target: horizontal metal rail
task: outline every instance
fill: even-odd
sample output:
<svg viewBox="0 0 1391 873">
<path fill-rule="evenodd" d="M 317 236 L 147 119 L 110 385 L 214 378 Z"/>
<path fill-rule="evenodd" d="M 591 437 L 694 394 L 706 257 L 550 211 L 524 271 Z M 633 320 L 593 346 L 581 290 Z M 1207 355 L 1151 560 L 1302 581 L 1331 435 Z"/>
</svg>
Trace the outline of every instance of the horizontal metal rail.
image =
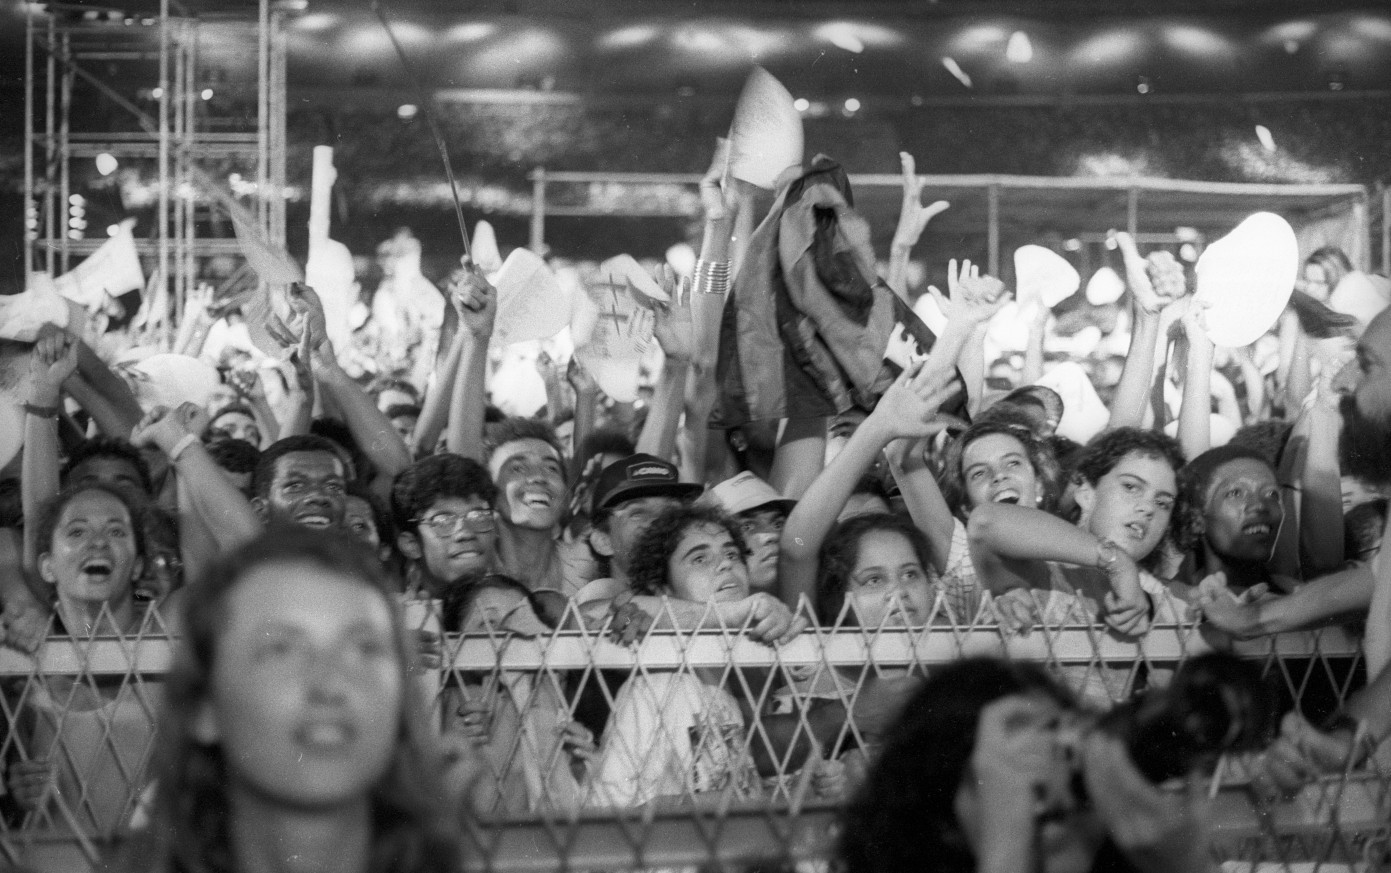
<svg viewBox="0 0 1391 873">
<path fill-rule="evenodd" d="M 1096 627 L 1074 626 L 1034 630 L 1026 636 L 1012 636 L 992 627 L 963 629 L 941 626 L 912 629 L 810 631 L 777 648 L 751 640 L 736 628 L 700 632 L 653 631 L 635 646 L 619 645 L 593 631 L 570 631 L 534 638 L 496 634 L 446 637 L 441 646 L 450 667 L 460 670 L 583 670 L 588 668 L 670 670 L 736 665 L 746 667 L 854 666 L 869 663 L 881 666 L 942 665 L 970 656 L 994 656 L 1064 665 L 1122 666 L 1140 661 L 1158 665 L 1175 664 L 1213 648 L 1192 625 L 1160 625 L 1140 640 L 1119 639 Z M 20 677 L 39 673 L 57 675 L 90 675 L 159 674 L 167 671 L 171 661 L 171 640 L 161 634 L 137 638 L 49 639 L 32 655 L 0 648 L 0 677 Z M 1359 639 L 1339 627 L 1320 630 L 1284 634 L 1231 644 L 1232 652 L 1247 658 L 1360 657 Z"/>
</svg>

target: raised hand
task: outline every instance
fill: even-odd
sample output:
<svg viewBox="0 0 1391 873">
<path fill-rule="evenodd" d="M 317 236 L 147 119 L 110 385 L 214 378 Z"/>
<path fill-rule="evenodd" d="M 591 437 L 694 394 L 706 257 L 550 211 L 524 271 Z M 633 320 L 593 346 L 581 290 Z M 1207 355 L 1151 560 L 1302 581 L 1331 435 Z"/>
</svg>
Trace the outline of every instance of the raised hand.
<svg viewBox="0 0 1391 873">
<path fill-rule="evenodd" d="M 961 261 L 959 269 L 956 259 L 951 259 L 948 266 L 948 289 L 951 297 L 944 296 L 935 286 L 929 286 L 928 290 L 949 322 L 958 321 L 973 324 L 979 324 L 989 320 L 1008 302 L 1009 296 L 1006 286 L 996 278 L 980 274 L 978 267 L 968 260 Z"/>
<path fill-rule="evenodd" d="M 487 340 L 491 338 L 496 315 L 497 291 L 483 275 L 480 269 L 465 256 L 461 261 L 461 266 L 451 274 L 447 287 L 447 296 L 465 327 L 476 339 Z"/>
<path fill-rule="evenodd" d="M 688 281 L 678 282 L 675 273 L 669 265 L 664 265 L 656 276 L 672 302 L 665 305 L 658 303 L 653 306 L 653 334 L 667 359 L 678 361 L 690 361 L 694 353 L 694 330 Z"/>
<path fill-rule="evenodd" d="M 39 336 L 30 354 L 30 369 L 31 383 L 28 400 L 31 404 L 49 407 L 56 406 L 61 396 L 62 386 L 75 371 L 78 363 L 78 339 L 70 333 L 46 325 L 40 332 Z"/>
<path fill-rule="evenodd" d="M 919 377 L 923 369 L 922 363 L 918 363 L 900 374 L 880 398 L 864 425 L 883 428 L 883 435 L 889 439 L 930 437 L 938 434 L 957 421 L 951 417 L 938 415 L 939 408 L 955 391 L 947 385 L 923 384 Z"/>
<path fill-rule="evenodd" d="M 921 202 L 922 181 L 916 174 L 915 161 L 912 155 L 906 152 L 899 153 L 903 183 L 903 193 L 899 220 L 892 243 L 894 247 L 911 249 L 918 241 L 925 228 L 932 218 L 949 208 L 950 202 L 939 200 L 925 206 Z"/>
<path fill-rule="evenodd" d="M 138 447 L 155 447 L 166 453 L 171 452 L 186 435 L 200 434 L 207 428 L 207 416 L 198 404 L 187 402 L 176 409 L 160 406 L 153 407 L 133 429 L 129 442 Z"/>
<path fill-rule="evenodd" d="M 1136 308 L 1149 316 L 1158 314 L 1164 307 L 1183 296 L 1185 289 L 1182 267 L 1169 253 L 1154 253 L 1149 260 L 1140 255 L 1133 238 L 1128 232 L 1114 232 L 1114 238 L 1125 262 L 1127 283 L 1134 297 Z"/>
<path fill-rule="evenodd" d="M 309 335 L 309 347 L 315 351 L 331 351 L 326 329 L 326 320 L 321 300 L 311 287 L 302 283 L 295 283 L 290 286 L 288 300 L 299 324 L 301 334 L 306 330 Z"/>
<path fill-rule="evenodd" d="M 577 358 L 571 357 L 566 373 L 566 378 L 577 396 L 591 396 L 598 393 L 600 389 L 597 382 L 589 372 L 579 362 Z"/>
<path fill-rule="evenodd" d="M 710 166 L 700 181 L 700 194 L 706 222 L 715 222 L 727 219 L 736 211 L 738 201 L 732 177 L 727 176 L 730 150 L 730 142 L 727 138 L 721 137 L 716 140 L 716 147 Z"/>
</svg>

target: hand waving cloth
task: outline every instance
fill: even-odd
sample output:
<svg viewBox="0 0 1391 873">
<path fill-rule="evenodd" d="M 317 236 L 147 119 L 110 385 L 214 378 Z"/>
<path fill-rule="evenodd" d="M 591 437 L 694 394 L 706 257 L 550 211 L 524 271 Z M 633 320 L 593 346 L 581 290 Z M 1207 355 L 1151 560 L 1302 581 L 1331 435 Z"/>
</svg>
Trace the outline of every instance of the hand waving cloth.
<svg viewBox="0 0 1391 873">
<path fill-rule="evenodd" d="M 896 334 L 913 357 L 926 357 L 936 336 L 876 274 L 868 224 L 854 209 L 847 175 L 837 162 L 818 154 L 804 174 L 786 186 L 754 234 L 723 311 L 716 374 L 721 393 L 710 426 L 726 429 L 757 420 L 830 416 L 857 407 L 868 411 L 901 371 L 903 361 L 888 360 L 885 353 Z M 955 406 L 942 411 L 961 415 L 965 409 Z"/>
</svg>

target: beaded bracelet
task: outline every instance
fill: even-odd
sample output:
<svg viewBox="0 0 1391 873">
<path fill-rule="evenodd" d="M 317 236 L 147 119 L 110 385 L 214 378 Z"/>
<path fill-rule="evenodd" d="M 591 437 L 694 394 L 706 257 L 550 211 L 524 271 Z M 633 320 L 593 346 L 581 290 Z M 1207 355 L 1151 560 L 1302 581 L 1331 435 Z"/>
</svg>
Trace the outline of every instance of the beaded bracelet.
<svg viewBox="0 0 1391 873">
<path fill-rule="evenodd" d="M 727 294 L 730 286 L 730 264 L 726 261 L 714 261 L 698 260 L 696 266 L 692 289 L 694 293 L 717 294 L 723 296 Z"/>
</svg>

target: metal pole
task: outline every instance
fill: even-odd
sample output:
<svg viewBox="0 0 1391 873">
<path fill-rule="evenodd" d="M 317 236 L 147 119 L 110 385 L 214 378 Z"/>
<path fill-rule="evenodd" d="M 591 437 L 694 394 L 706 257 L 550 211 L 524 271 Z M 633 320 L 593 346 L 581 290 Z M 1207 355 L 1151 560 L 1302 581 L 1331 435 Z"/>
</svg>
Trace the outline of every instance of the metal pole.
<svg viewBox="0 0 1391 873">
<path fill-rule="evenodd" d="M 45 91 L 45 104 L 46 114 L 45 135 L 44 204 L 43 239 L 45 243 L 45 269 L 51 273 L 55 272 L 57 264 L 57 251 L 51 244 L 55 234 L 54 230 L 57 219 L 54 201 L 56 196 L 55 174 L 56 118 L 57 114 L 56 95 L 57 67 L 57 34 L 55 18 L 50 15 L 48 31 L 47 77 Z"/>
<path fill-rule="evenodd" d="M 1381 227 L 1382 231 L 1381 248 L 1381 268 L 1384 273 L 1391 272 L 1391 186 L 1383 188 L 1382 195 Z"/>
<path fill-rule="evenodd" d="M 1133 238 L 1137 236 L 1138 232 L 1139 188 L 1132 187 L 1127 190 L 1127 229 Z"/>
<path fill-rule="evenodd" d="M 158 273 L 166 282 L 170 274 L 169 234 L 170 230 L 170 198 L 176 195 L 171 177 L 170 154 L 171 137 L 170 120 L 171 83 L 169 66 L 170 36 L 169 0 L 161 0 L 160 4 L 159 107 L 158 163 L 160 183 L 158 205 L 157 266 Z"/>
<path fill-rule="evenodd" d="M 1000 248 L 1000 211 L 1001 185 L 993 184 L 987 188 L 988 214 L 988 240 L 987 271 L 990 276 L 999 276 Z"/>
<path fill-rule="evenodd" d="M 269 0 L 259 0 L 258 11 L 258 64 L 257 68 L 258 84 L 257 133 L 257 193 L 255 213 L 263 231 L 267 226 L 267 189 L 269 182 L 269 99 L 268 94 L 269 70 Z"/>
<path fill-rule="evenodd" d="M 57 153 L 60 185 L 58 210 L 60 217 L 58 222 L 60 251 L 59 272 L 66 273 L 70 268 L 70 247 L 68 215 L 70 211 L 71 182 L 70 177 L 70 121 L 73 78 L 70 64 L 65 64 L 60 81 L 58 142 Z M 61 37 L 61 54 L 66 61 L 71 59 L 69 35 L 65 32 Z"/>
<path fill-rule="evenodd" d="M 546 172 L 544 167 L 539 167 L 530 174 L 533 184 L 533 192 L 529 247 L 534 253 L 541 255 L 544 251 L 546 191 Z"/>
<path fill-rule="evenodd" d="M 28 288 L 34 268 L 34 243 L 37 236 L 37 201 L 34 195 L 34 76 L 34 47 L 35 37 L 33 20 L 34 6 L 26 4 L 25 89 L 24 204 L 24 284 Z"/>
</svg>

